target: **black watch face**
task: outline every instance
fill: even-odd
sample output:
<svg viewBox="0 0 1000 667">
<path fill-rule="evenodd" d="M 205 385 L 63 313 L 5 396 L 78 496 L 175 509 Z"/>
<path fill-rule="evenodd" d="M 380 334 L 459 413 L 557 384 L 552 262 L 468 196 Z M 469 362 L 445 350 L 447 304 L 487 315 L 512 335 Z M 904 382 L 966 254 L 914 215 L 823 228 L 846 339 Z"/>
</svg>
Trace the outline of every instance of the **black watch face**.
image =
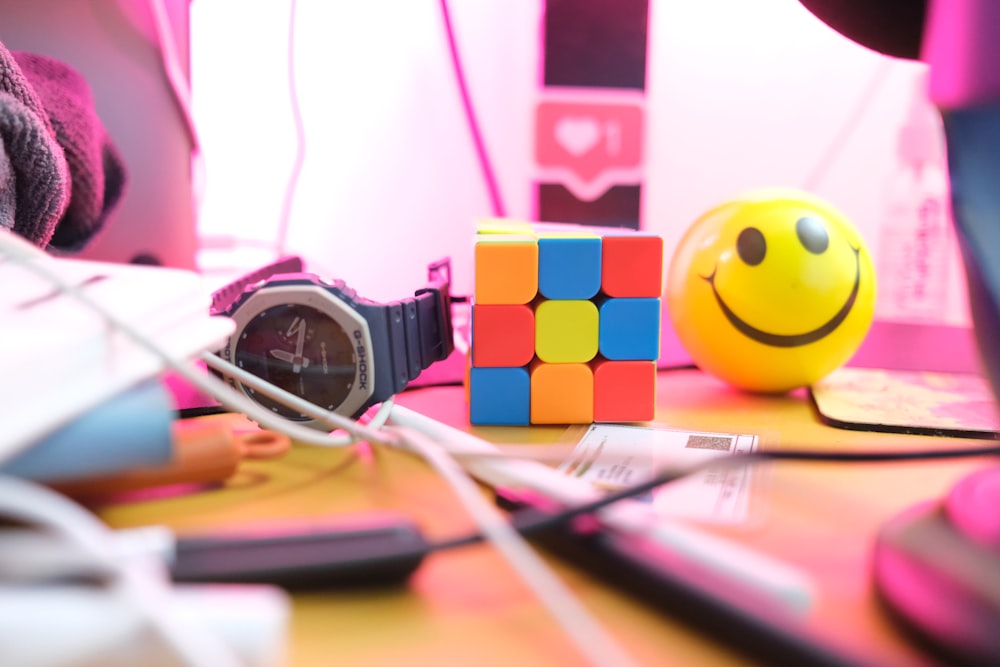
<svg viewBox="0 0 1000 667">
<path fill-rule="evenodd" d="M 244 328 L 234 350 L 233 362 L 241 368 L 324 409 L 334 411 L 350 393 L 355 379 L 356 359 L 352 340 L 337 322 L 312 307 L 294 304 L 275 306 L 259 313 Z M 288 419 L 304 421 L 310 418 L 246 386 L 249 395 L 263 406 Z"/>
</svg>

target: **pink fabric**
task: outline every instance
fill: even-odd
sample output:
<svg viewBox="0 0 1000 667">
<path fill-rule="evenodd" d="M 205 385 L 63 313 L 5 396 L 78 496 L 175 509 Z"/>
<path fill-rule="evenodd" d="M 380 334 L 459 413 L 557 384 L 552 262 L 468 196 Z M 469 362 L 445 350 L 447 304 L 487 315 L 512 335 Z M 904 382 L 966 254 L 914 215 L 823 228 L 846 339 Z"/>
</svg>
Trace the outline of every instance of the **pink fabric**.
<svg viewBox="0 0 1000 667">
<path fill-rule="evenodd" d="M 0 43 L 0 225 L 49 250 L 71 252 L 80 250 L 98 234 L 121 199 L 127 181 L 123 161 L 97 115 L 89 87 L 83 76 L 66 64 L 40 55 L 9 51 Z"/>
</svg>

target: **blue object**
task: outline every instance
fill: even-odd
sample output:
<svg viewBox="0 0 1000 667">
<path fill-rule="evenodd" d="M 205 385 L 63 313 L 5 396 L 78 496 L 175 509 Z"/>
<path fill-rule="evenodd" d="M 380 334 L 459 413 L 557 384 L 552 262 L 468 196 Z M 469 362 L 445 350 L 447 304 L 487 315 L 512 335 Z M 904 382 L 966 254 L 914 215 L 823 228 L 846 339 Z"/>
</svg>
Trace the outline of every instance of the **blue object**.
<svg viewBox="0 0 1000 667">
<path fill-rule="evenodd" d="M 530 377 L 526 368 L 474 368 L 470 368 L 470 420 L 471 424 L 490 425 L 528 425 L 530 421 Z"/>
<path fill-rule="evenodd" d="M 121 472 L 140 466 L 155 466 L 170 462 L 173 456 L 172 423 L 176 416 L 171 395 L 164 383 L 157 380 L 146 382 L 125 391 L 73 421 L 0 465 L 1 473 L 46 482 L 75 480 Z"/>
<path fill-rule="evenodd" d="M 609 298 L 599 306 L 599 352 L 606 358 L 612 360 L 657 360 L 659 356 L 661 311 L 660 298 Z"/>
<path fill-rule="evenodd" d="M 568 236 L 548 237 L 544 236 L 538 239 L 539 265 L 539 293 L 549 299 L 574 300 L 585 300 L 593 298 L 600 290 L 602 273 L 602 246 L 600 237 L 580 237 Z"/>
<path fill-rule="evenodd" d="M 958 239 L 965 266 L 971 315 L 974 323 L 974 331 L 983 362 L 996 396 L 1000 397 L 1000 262 L 997 254 L 1000 250 L 1000 104 L 993 103 L 943 113 L 952 192 L 953 215 Z"/>
</svg>

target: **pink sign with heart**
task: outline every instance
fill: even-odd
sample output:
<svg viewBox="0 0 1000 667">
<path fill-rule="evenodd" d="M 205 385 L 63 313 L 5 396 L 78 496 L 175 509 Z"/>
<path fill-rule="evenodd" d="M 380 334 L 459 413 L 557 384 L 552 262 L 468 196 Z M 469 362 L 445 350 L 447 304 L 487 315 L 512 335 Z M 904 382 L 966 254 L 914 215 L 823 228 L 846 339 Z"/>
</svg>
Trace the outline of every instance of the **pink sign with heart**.
<svg viewBox="0 0 1000 667">
<path fill-rule="evenodd" d="M 608 169 L 637 168 L 641 161 L 643 115 L 640 105 L 625 103 L 548 102 L 540 102 L 536 110 L 536 161 L 540 167 L 567 168 L 583 181 L 589 182 Z"/>
</svg>

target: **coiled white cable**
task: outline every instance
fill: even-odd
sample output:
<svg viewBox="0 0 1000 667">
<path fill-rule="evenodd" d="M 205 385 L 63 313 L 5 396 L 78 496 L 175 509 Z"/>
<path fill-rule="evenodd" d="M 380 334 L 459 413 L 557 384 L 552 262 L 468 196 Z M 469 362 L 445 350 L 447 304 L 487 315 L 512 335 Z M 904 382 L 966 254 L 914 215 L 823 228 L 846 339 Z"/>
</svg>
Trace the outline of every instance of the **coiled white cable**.
<svg viewBox="0 0 1000 667">
<path fill-rule="evenodd" d="M 626 653 L 563 585 L 554 583 L 555 577 L 516 531 L 498 528 L 499 514 L 480 497 L 468 490 L 476 485 L 441 448 L 411 433 L 405 435 L 393 428 L 365 425 L 346 417 L 322 409 L 252 375 L 212 354 L 201 355 L 206 364 L 225 371 L 255 389 L 318 421 L 343 430 L 348 437 L 335 439 L 319 431 L 278 417 L 216 377 L 197 368 L 192 361 L 176 358 L 133 327 L 92 299 L 81 289 L 63 279 L 53 267 L 54 259 L 10 232 L 0 235 L 0 252 L 32 271 L 58 289 L 90 308 L 133 342 L 158 358 L 167 367 L 230 410 L 241 413 L 266 428 L 284 432 L 295 441 L 324 446 L 344 446 L 361 440 L 404 449 L 425 457 L 453 488 L 485 535 L 508 560 L 516 572 L 525 579 L 561 625 L 580 653 L 595 665 L 632 665 Z M 385 417 L 376 415 L 376 421 Z"/>
</svg>

